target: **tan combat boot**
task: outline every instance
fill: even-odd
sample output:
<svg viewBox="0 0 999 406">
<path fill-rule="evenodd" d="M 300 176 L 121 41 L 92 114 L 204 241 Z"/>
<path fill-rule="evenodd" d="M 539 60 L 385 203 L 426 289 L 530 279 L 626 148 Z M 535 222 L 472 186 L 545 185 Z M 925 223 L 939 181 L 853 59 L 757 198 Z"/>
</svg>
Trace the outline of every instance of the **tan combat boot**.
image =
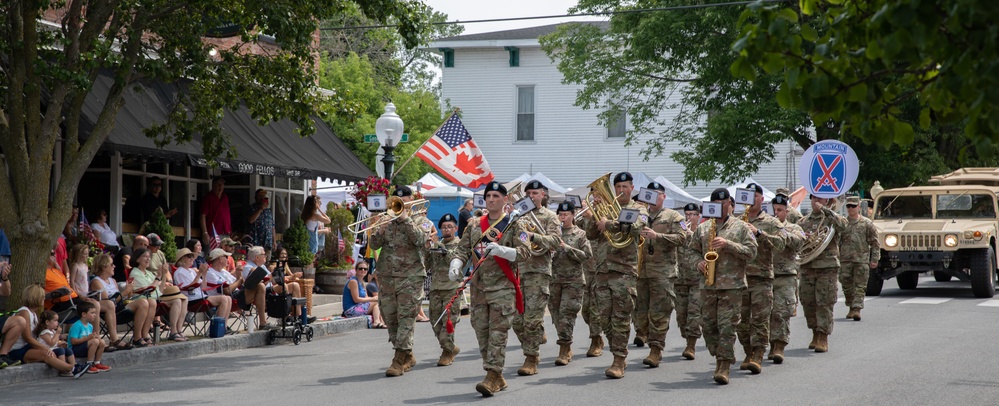
<svg viewBox="0 0 999 406">
<path fill-rule="evenodd" d="M 749 365 L 752 359 L 753 351 L 752 347 L 749 346 L 744 344 L 743 348 L 746 355 L 745 359 L 740 365 L 739 370 L 749 370 Z"/>
<path fill-rule="evenodd" d="M 558 366 L 565 366 L 571 361 L 572 355 L 571 349 L 569 344 L 561 344 L 559 354 L 554 363 Z"/>
<path fill-rule="evenodd" d="M 476 385 L 476 390 L 485 397 L 490 397 L 501 389 L 499 381 L 502 379 L 500 373 L 492 371 L 487 371 L 487 374 L 483 381 Z"/>
<path fill-rule="evenodd" d="M 817 341 L 816 345 L 814 349 L 816 353 L 824 353 L 828 351 L 828 335 L 823 333 L 817 333 Z"/>
<path fill-rule="evenodd" d="M 774 360 L 774 355 L 776 347 L 775 342 L 771 342 L 770 345 L 770 350 L 767 356 L 767 360 Z"/>
<path fill-rule="evenodd" d="M 855 309 L 851 308 L 848 312 L 845 318 L 848 319 L 852 319 L 855 313 Z"/>
<path fill-rule="evenodd" d="M 494 377 L 496 385 L 499 391 L 505 390 L 508 386 L 507 382 L 503 376 L 501 372 L 496 372 Z"/>
<path fill-rule="evenodd" d="M 748 368 L 748 370 L 753 374 L 757 374 L 761 373 L 762 369 L 762 360 L 764 352 L 765 351 L 763 347 L 754 347 Z"/>
<path fill-rule="evenodd" d="M 861 314 L 860 316 L 861 310 L 860 308 L 856 308 L 851 310 L 853 310 L 853 315 L 852 317 L 854 321 L 860 321 L 861 319 Z"/>
<path fill-rule="evenodd" d="M 662 349 L 654 346 L 650 346 L 650 352 L 648 356 L 643 360 L 643 364 L 653 368 L 657 368 L 661 362 L 662 356 Z"/>
<path fill-rule="evenodd" d="M 808 348 L 814 350 L 816 347 L 818 339 L 818 334 L 814 329 L 813 331 L 813 336 Z"/>
<path fill-rule="evenodd" d="M 602 336 L 591 337 L 591 345 L 586 354 L 588 358 L 589 357 L 598 357 L 602 355 L 602 347 L 604 346 L 604 342 Z"/>
<path fill-rule="evenodd" d="M 455 357 L 460 351 L 459 347 L 455 346 L 453 351 L 443 350 L 442 354 L 440 358 L 437 363 L 437 366 L 448 366 L 452 364 Z"/>
<path fill-rule="evenodd" d="M 726 385 L 729 383 L 729 378 L 730 368 L 732 361 L 717 361 L 718 365 L 715 373 L 713 378 L 715 382 L 719 384 Z"/>
<path fill-rule="evenodd" d="M 395 355 L 390 366 L 385 373 L 387 377 L 393 377 L 400 376 L 404 374 L 403 361 L 405 357 L 405 353 L 400 350 L 396 350 Z"/>
<path fill-rule="evenodd" d="M 625 357 L 615 355 L 614 360 L 611 366 L 606 371 L 605 369 L 605 374 L 608 378 L 619 379 L 623 378 L 624 374 L 624 370 L 626 369 Z"/>
<path fill-rule="evenodd" d="M 416 365 L 416 361 L 413 355 L 411 350 L 409 351 L 404 351 L 404 357 L 402 363 L 404 373 L 409 371 Z"/>
<path fill-rule="evenodd" d="M 522 376 L 526 376 L 533 375 L 537 374 L 537 368 L 539 357 L 535 355 L 528 355 L 525 360 L 523 366 L 517 371 L 518 375 Z"/>
<path fill-rule="evenodd" d="M 771 353 L 772 355 L 772 359 L 775 364 L 781 364 L 784 360 L 784 349 L 786 345 L 784 342 L 779 341 L 775 341 L 772 345 Z"/>
<path fill-rule="evenodd" d="M 687 345 L 682 353 L 682 357 L 688 360 L 695 360 L 695 347 L 697 339 L 696 337 L 687 337 Z"/>
</svg>

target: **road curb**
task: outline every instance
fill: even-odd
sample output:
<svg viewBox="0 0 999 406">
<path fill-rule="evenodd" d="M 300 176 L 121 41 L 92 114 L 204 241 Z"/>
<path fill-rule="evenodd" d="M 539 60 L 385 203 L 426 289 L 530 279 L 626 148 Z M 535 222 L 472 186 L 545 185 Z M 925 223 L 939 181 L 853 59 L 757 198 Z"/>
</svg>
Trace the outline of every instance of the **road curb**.
<svg viewBox="0 0 999 406">
<path fill-rule="evenodd" d="M 267 331 L 258 331 L 251 334 L 238 334 L 216 339 L 199 339 L 181 343 L 173 343 L 124 351 L 118 351 L 104 355 L 103 362 L 112 367 L 125 367 L 179 359 L 256 347 L 266 346 Z M 47 378 L 58 377 L 58 372 L 43 363 L 34 363 L 0 369 L 0 387 Z M 313 323 L 314 334 L 316 338 L 364 329 L 368 328 L 366 318 L 349 318 Z M 291 345 L 291 340 L 278 338 L 276 342 L 277 346 L 285 342 Z"/>
</svg>

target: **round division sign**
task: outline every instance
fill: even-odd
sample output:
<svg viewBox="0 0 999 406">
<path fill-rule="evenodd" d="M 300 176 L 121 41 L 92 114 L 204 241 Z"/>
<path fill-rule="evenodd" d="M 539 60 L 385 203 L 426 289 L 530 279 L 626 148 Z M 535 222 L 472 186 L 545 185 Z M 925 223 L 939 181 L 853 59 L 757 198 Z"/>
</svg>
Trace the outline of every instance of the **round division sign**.
<svg viewBox="0 0 999 406">
<path fill-rule="evenodd" d="M 809 194 L 823 198 L 831 198 L 843 195 L 854 185 L 858 176 L 859 168 L 859 161 L 855 152 L 846 144 L 840 141 L 832 140 L 824 140 L 814 144 L 804 152 L 799 163 L 799 171 L 800 181 Z"/>
</svg>

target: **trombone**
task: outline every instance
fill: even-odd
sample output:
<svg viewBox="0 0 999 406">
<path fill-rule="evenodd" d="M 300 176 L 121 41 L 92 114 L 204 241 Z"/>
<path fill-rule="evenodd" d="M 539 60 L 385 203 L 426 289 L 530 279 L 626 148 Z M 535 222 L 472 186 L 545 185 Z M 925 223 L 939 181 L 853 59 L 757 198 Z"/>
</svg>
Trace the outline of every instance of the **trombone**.
<svg viewBox="0 0 999 406">
<path fill-rule="evenodd" d="M 356 235 L 370 230 L 379 228 L 384 225 L 395 220 L 408 210 L 410 216 L 420 215 L 424 215 L 427 211 L 429 207 L 429 201 L 425 199 L 414 200 L 409 202 L 403 202 L 401 198 L 394 195 L 388 199 L 387 204 L 388 208 L 386 212 L 378 215 L 373 215 L 359 221 L 352 223 L 347 226 L 348 230 Z"/>
</svg>

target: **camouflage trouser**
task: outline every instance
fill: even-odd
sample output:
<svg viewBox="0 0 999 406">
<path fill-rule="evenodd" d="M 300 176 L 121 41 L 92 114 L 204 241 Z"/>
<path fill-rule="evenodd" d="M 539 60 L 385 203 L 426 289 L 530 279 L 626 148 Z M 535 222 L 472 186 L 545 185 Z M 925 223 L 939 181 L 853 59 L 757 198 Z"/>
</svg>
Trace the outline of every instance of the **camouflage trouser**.
<svg viewBox="0 0 999 406">
<path fill-rule="evenodd" d="M 584 322 L 588 325 L 589 333 L 589 337 L 593 338 L 601 336 L 603 332 L 601 324 L 598 320 L 597 309 L 594 303 L 594 296 L 595 274 L 585 275 L 585 288 L 581 310 Z"/>
<path fill-rule="evenodd" d="M 790 319 L 797 303 L 796 301 L 797 279 L 796 275 L 776 275 L 773 284 L 773 308 L 771 313 L 770 326 L 770 342 L 782 342 L 785 344 L 789 344 L 790 328 Z"/>
<path fill-rule="evenodd" d="M 596 273 L 594 291 L 594 305 L 597 310 L 596 321 L 602 323 L 601 327 L 607 336 L 610 345 L 610 349 L 614 356 L 626 357 L 628 353 L 627 347 L 629 335 L 631 330 L 631 318 L 635 305 L 637 276 L 615 272 Z"/>
<path fill-rule="evenodd" d="M 676 300 L 676 318 L 681 337 L 686 338 L 701 338 L 700 316 L 701 318 L 700 289 L 698 285 L 687 285 L 675 284 Z"/>
<path fill-rule="evenodd" d="M 522 346 L 524 356 L 539 356 L 540 345 L 545 332 L 543 323 L 545 311 L 549 298 L 549 286 L 551 282 L 551 276 L 537 273 L 521 274 L 522 293 L 524 298 L 525 310 L 523 315 L 518 314 L 513 317 L 513 328 Z"/>
<path fill-rule="evenodd" d="M 432 290 L 429 294 L 429 317 L 431 322 L 436 324 L 433 325 L 433 331 L 442 349 L 453 352 L 454 348 L 454 338 L 453 334 L 449 334 L 446 329 L 446 320 L 442 320 L 438 323 L 436 323 L 444 312 L 446 306 L 455 292 L 452 290 Z M 460 319 L 461 311 L 461 301 L 456 299 L 451 312 L 451 318 L 452 322 L 456 327 Z"/>
<path fill-rule="evenodd" d="M 866 289 L 870 271 L 869 263 L 844 262 L 841 265 L 839 276 L 839 281 L 842 286 L 845 298 L 845 304 L 852 309 L 860 309 L 864 308 L 864 301 L 866 294 Z"/>
<path fill-rule="evenodd" d="M 511 289 L 505 289 L 497 291 L 484 292 L 471 285 L 470 289 L 471 295 L 470 322 L 475 333 L 483 361 L 484 370 L 502 373 L 505 362 L 505 353 L 509 333 L 514 315 L 517 313 L 515 305 L 515 291 Z"/>
<path fill-rule="evenodd" d="M 833 308 L 837 299 L 837 280 L 838 268 L 822 268 L 816 269 L 806 268 L 801 270 L 800 296 L 805 315 L 808 328 L 822 334 L 831 334 L 833 329 Z"/>
<path fill-rule="evenodd" d="M 748 288 L 743 292 L 741 321 L 737 328 L 737 333 L 741 344 L 745 347 L 767 347 L 770 341 L 770 321 L 774 298 L 773 293 L 773 280 L 769 278 L 747 276 Z"/>
<path fill-rule="evenodd" d="M 637 283 L 637 300 L 633 317 L 636 335 L 648 341 L 650 347 L 664 348 L 665 338 L 669 328 L 670 320 L 676 299 L 674 288 L 675 279 L 665 278 L 638 278 Z"/>
<path fill-rule="evenodd" d="M 735 361 L 734 348 L 736 337 L 736 328 L 740 320 L 743 289 L 717 290 L 702 289 L 700 293 L 701 299 L 701 309 L 703 336 L 710 353 L 715 356 L 718 361 Z"/>
<path fill-rule="evenodd" d="M 572 344 L 574 325 L 577 317 L 582 307 L 585 285 L 582 281 L 576 282 L 553 282 L 549 285 L 551 294 L 548 307 L 553 320 L 558 336 L 557 344 L 562 345 Z"/>
<path fill-rule="evenodd" d="M 378 296 L 380 309 L 388 329 L 389 339 L 395 350 L 411 351 L 413 347 L 415 320 L 420 308 L 423 295 L 423 288 L 424 276 L 401 277 L 379 276 L 379 282 L 380 290 Z"/>
</svg>

